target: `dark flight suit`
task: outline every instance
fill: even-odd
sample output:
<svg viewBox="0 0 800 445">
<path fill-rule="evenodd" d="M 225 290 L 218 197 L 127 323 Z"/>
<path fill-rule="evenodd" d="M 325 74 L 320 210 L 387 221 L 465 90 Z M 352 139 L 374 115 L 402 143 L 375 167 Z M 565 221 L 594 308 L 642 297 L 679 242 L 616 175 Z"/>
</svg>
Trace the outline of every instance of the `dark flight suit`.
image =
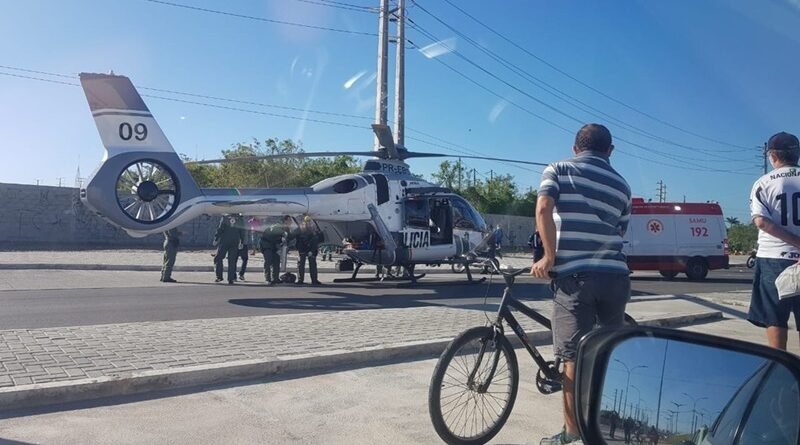
<svg viewBox="0 0 800 445">
<path fill-rule="evenodd" d="M 217 252 L 214 258 L 216 278 L 220 282 L 223 278 L 223 268 L 222 261 L 227 255 L 228 263 L 228 267 L 227 280 L 229 284 L 234 284 L 236 276 L 236 263 L 240 245 L 244 244 L 244 232 L 241 219 L 235 216 L 225 216 L 221 218 L 220 224 L 215 235 L 215 242 L 217 242 Z"/>
<path fill-rule="evenodd" d="M 261 237 L 259 245 L 264 256 L 264 272 L 266 281 L 270 283 L 280 283 L 280 258 L 278 252 L 284 240 L 286 233 L 286 229 L 284 225 L 278 224 L 272 224 L 266 228 Z"/>
<path fill-rule="evenodd" d="M 316 259 L 319 249 L 319 245 L 322 240 L 322 234 L 317 230 L 311 227 L 301 227 L 295 231 L 294 235 L 299 256 L 298 261 L 298 277 L 297 284 L 302 284 L 304 281 L 306 259 L 308 259 L 310 275 L 312 284 L 321 284 L 318 280 L 317 265 Z"/>
<path fill-rule="evenodd" d="M 177 254 L 180 241 L 179 240 L 179 232 L 177 228 L 174 228 L 164 232 L 164 240 L 163 245 L 164 251 L 160 282 L 173 282 L 171 275 L 176 259 Z"/>
<path fill-rule="evenodd" d="M 245 273 L 247 268 L 247 266 L 249 259 L 248 245 L 246 243 L 238 252 L 238 258 L 241 258 L 242 262 L 241 267 L 238 272 L 238 276 L 240 280 L 244 281 L 245 277 Z"/>
</svg>

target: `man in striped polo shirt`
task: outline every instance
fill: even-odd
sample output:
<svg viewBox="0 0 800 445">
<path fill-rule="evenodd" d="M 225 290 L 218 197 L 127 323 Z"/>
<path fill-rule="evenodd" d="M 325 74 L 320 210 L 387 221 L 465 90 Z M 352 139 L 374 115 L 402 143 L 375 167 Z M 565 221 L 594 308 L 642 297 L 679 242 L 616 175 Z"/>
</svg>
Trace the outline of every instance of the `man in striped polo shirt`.
<svg viewBox="0 0 800 445">
<path fill-rule="evenodd" d="M 587 124 L 577 133 L 573 150 L 575 157 L 569 160 L 553 163 L 544 170 L 537 201 L 536 222 L 544 248 L 544 257 L 533 265 L 531 274 L 539 278 L 551 278 L 554 292 L 553 334 L 555 355 L 564 362 L 563 383 L 564 429 L 554 437 L 543 439 L 540 444 L 580 443 L 573 396 L 577 341 L 593 327 L 597 319 L 602 326 L 621 326 L 624 321 L 625 306 L 630 296 L 629 270 L 622 250 L 624 234 L 627 228 L 631 210 L 631 193 L 628 184 L 610 165 L 609 158 L 613 149 L 611 134 L 607 128 L 598 124 Z"/>
</svg>

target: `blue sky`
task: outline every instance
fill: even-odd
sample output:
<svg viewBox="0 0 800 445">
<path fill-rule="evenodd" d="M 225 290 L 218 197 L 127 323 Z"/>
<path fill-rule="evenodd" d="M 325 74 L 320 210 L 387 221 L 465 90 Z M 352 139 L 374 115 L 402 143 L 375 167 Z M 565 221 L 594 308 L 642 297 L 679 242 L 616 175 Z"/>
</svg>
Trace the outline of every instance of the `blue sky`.
<svg viewBox="0 0 800 445">
<path fill-rule="evenodd" d="M 573 107 L 498 64 L 415 5 L 407 13 L 417 26 L 448 44 L 513 87 L 496 80 L 450 52 L 431 59 L 412 49 L 407 53 L 406 118 L 408 135 L 449 147 L 454 154 L 468 150 L 507 158 L 549 162 L 568 156 L 579 122 L 605 122 L 619 140 L 612 162 L 629 181 L 636 196 L 656 197 L 657 180 L 665 181 L 669 200 L 720 201 L 726 214 L 746 220 L 749 189 L 761 170 L 758 146 L 776 131 L 800 132 L 795 118 L 800 114 L 800 60 L 795 56 L 800 48 L 800 6 L 796 0 L 745 1 L 609 2 L 593 1 L 556 2 L 515 0 L 492 2 L 458 0 L 459 6 L 548 63 L 615 99 L 666 123 L 658 122 L 586 88 L 502 40 L 441 0 L 418 0 L 426 10 L 537 79 L 606 114 L 599 117 Z M 0 181 L 18 183 L 73 183 L 78 165 L 86 177 L 102 157 L 102 147 L 80 88 L 8 76 L 12 74 L 69 82 L 73 80 L 11 69 L 18 68 L 68 75 L 112 70 L 129 76 L 139 86 L 214 96 L 306 110 L 298 111 L 238 104 L 236 108 L 293 116 L 285 118 L 151 98 L 145 99 L 177 151 L 199 158 L 215 157 L 234 142 L 271 137 L 299 139 L 307 150 L 370 149 L 373 139 L 368 126 L 374 113 L 376 37 L 296 27 L 183 9 L 141 0 L 80 0 L 69 2 L 32 0 L 6 3 L 0 21 L 0 103 L 0 137 L 5 145 Z M 376 15 L 296 0 L 229 1 L 175 0 L 183 4 L 269 19 L 369 33 L 377 31 Z M 482 175 L 513 173 L 521 188 L 538 187 L 539 172 L 503 163 L 467 162 Z M 436 168 L 439 160 L 413 160 L 411 169 L 427 175 Z M 432 42 L 418 30 L 408 29 L 407 38 L 421 47 Z M 409 139 L 405 145 L 418 151 L 439 151 L 443 148 Z M 484 91 L 439 63 L 445 62 L 500 96 Z M 376 7 L 378 0 L 350 0 L 345 3 Z M 359 128 L 312 122 L 310 118 L 348 124 Z M 204 103 L 232 106 L 224 102 L 191 98 Z M 326 116 L 318 111 L 366 117 Z M 188 99 L 174 94 L 147 92 L 154 95 Z M 444 144 L 415 129 L 457 145 Z M 364 73 L 346 89 L 345 82 Z M 556 125 L 531 116 L 533 112 Z"/>
<path fill-rule="evenodd" d="M 655 424 L 656 410 L 661 394 L 660 427 L 666 429 L 669 423 L 665 421 L 669 410 L 678 410 L 678 427 L 680 431 L 691 431 L 692 408 L 704 413 L 704 420 L 709 426 L 743 383 L 747 381 L 766 360 L 759 357 L 687 343 L 641 337 L 625 341 L 616 347 L 612 353 L 603 388 L 603 409 L 612 409 L 616 389 L 618 406 L 620 397 L 625 398 L 624 394 L 628 380 L 626 368 L 630 370 L 630 386 L 627 403 L 635 408 L 637 404 L 648 412 L 651 425 Z M 663 367 L 663 386 L 661 380 Z M 626 410 L 626 416 L 631 412 Z"/>
</svg>

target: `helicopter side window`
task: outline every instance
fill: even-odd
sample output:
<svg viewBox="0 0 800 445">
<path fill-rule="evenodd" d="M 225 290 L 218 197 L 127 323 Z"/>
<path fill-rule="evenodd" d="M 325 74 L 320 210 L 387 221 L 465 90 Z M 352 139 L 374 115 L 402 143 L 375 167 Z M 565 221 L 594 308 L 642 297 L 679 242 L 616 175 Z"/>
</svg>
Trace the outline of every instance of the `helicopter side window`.
<svg viewBox="0 0 800 445">
<path fill-rule="evenodd" d="M 467 230 L 480 230 L 481 224 L 479 220 L 475 217 L 474 213 L 467 203 L 461 199 L 453 199 L 452 201 L 454 221 L 454 227 L 458 229 Z"/>
<path fill-rule="evenodd" d="M 423 199 L 418 200 L 409 200 L 405 201 L 405 221 L 407 226 L 419 228 L 429 228 L 429 214 L 428 201 Z"/>
<path fill-rule="evenodd" d="M 347 179 L 340 181 L 333 186 L 333 190 L 337 193 L 348 193 L 353 191 L 358 188 L 358 183 L 353 179 Z"/>
</svg>

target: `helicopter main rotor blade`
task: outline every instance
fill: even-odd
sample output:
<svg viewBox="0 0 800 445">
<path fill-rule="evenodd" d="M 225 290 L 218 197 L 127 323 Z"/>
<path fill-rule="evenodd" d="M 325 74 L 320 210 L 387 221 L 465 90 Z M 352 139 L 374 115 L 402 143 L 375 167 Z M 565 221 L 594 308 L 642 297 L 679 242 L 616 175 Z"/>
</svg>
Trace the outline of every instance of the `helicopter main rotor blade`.
<svg viewBox="0 0 800 445">
<path fill-rule="evenodd" d="M 380 152 L 370 151 L 342 151 L 340 152 L 312 152 L 290 153 L 256 156 L 252 156 L 228 158 L 192 161 L 188 161 L 183 164 L 190 165 L 242 162 L 288 158 L 326 157 L 343 156 L 356 156 L 379 157 Z"/>
<path fill-rule="evenodd" d="M 539 166 L 546 166 L 550 164 L 529 161 L 517 160 L 489 157 L 465 155 L 433 153 L 415 152 L 409 152 L 404 155 L 404 159 L 413 158 L 422 158 L 445 157 L 471 159 L 518 163 Z"/>
</svg>

